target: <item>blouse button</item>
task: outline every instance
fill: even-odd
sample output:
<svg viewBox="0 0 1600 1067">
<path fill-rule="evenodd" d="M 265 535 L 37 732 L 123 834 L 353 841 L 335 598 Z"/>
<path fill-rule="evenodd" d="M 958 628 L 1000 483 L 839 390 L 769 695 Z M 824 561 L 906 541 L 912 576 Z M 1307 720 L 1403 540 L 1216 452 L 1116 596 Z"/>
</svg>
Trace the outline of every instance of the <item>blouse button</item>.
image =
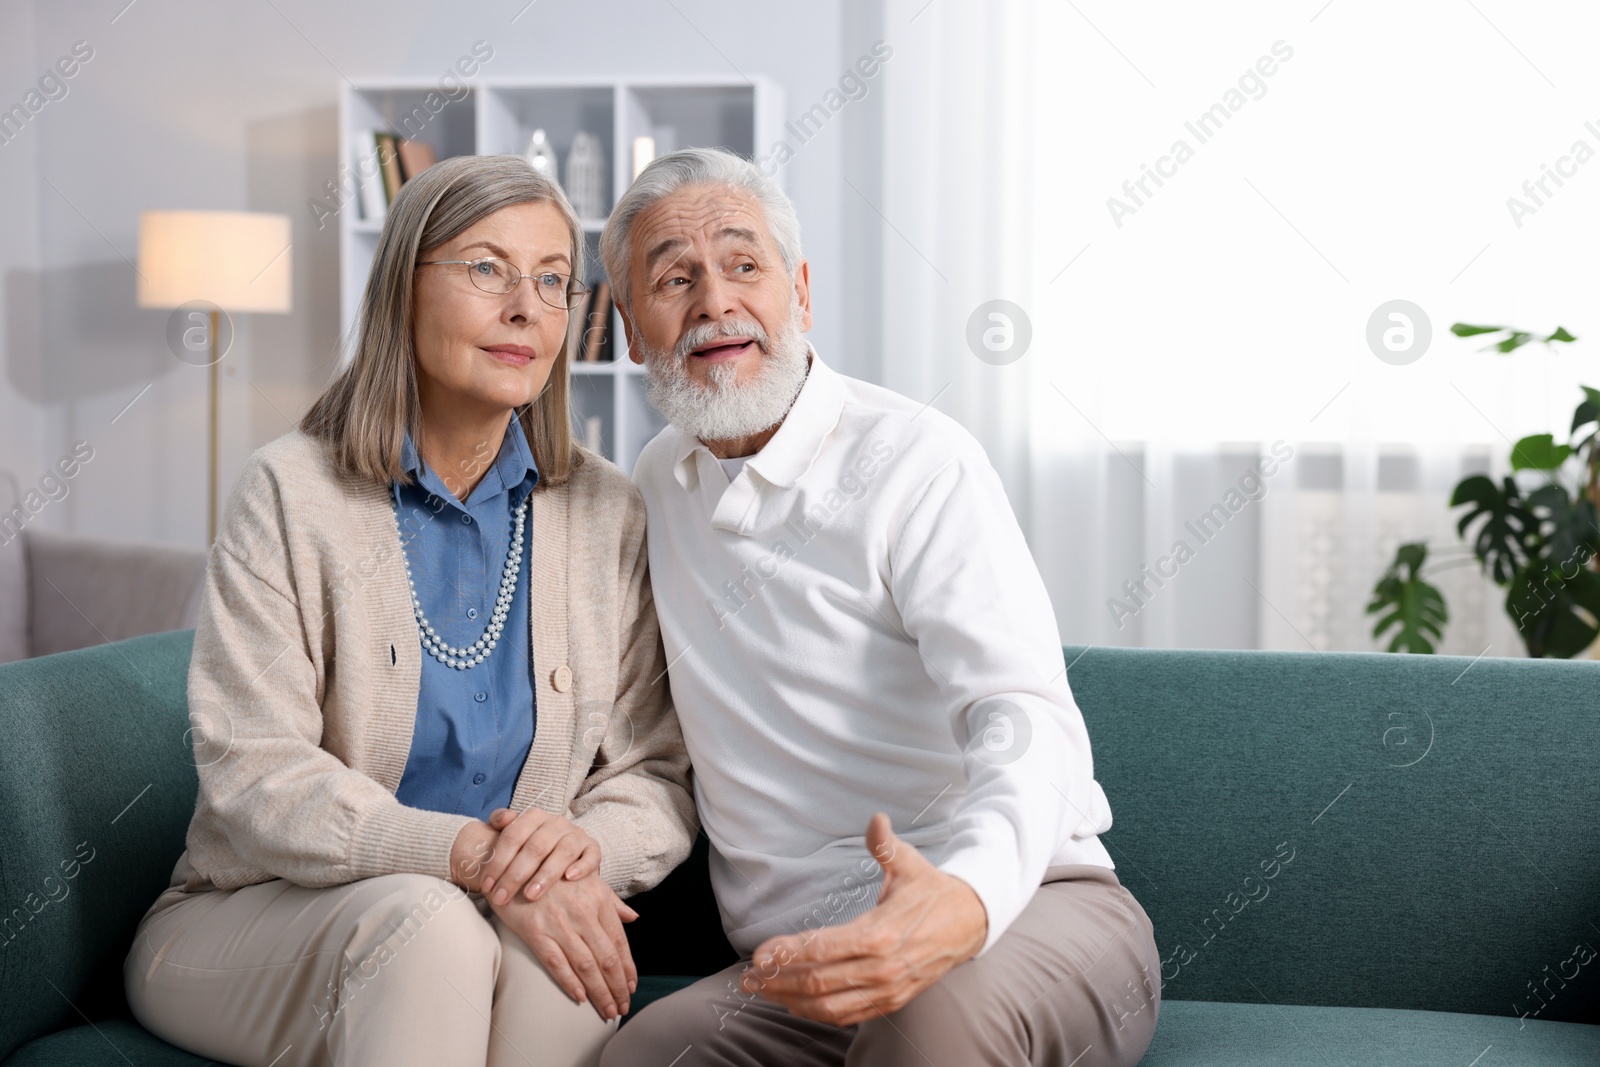
<svg viewBox="0 0 1600 1067">
<path fill-rule="evenodd" d="M 469 608 L 466 613 L 469 619 L 476 619 L 478 616 L 478 611 L 474 608 Z"/>
<path fill-rule="evenodd" d="M 470 515 L 463 514 L 461 518 L 463 524 L 471 524 L 473 520 Z"/>
<path fill-rule="evenodd" d="M 569 666 L 562 664 L 555 669 L 552 674 L 552 685 L 556 692 L 565 693 L 571 688 L 573 680 L 573 674 Z"/>
<path fill-rule="evenodd" d="M 474 785 L 480 785 L 484 783 L 486 776 L 480 772 L 473 776 L 472 781 Z"/>
<path fill-rule="evenodd" d="M 486 693 L 482 692 L 477 692 L 474 697 L 475 701 L 481 703 L 486 701 Z"/>
</svg>

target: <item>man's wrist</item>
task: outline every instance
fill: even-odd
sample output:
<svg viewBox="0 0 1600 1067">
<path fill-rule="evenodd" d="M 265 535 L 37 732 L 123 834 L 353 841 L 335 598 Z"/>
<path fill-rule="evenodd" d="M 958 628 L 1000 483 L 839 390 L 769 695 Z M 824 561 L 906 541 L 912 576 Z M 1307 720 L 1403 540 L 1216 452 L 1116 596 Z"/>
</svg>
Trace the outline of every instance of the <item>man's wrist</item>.
<svg viewBox="0 0 1600 1067">
<path fill-rule="evenodd" d="M 471 892 L 481 892 L 481 879 L 484 868 L 493 854 L 500 834 L 484 822 L 475 820 L 464 825 L 453 842 L 450 857 L 451 881 Z"/>
<path fill-rule="evenodd" d="M 981 952 L 988 939 L 989 919 L 988 907 L 984 901 L 982 895 L 974 885 L 962 876 L 942 870 L 939 872 L 951 880 L 958 898 L 963 902 L 962 907 L 966 923 L 976 931 L 975 943 L 963 946 L 963 951 L 970 950 L 963 958 L 971 958 Z"/>
<path fill-rule="evenodd" d="M 989 926 L 988 909 L 982 898 L 970 884 L 961 879 L 956 879 L 965 890 L 972 903 L 972 907 L 976 928 L 976 942 L 972 949 L 972 956 L 978 954 L 987 942 Z"/>
</svg>

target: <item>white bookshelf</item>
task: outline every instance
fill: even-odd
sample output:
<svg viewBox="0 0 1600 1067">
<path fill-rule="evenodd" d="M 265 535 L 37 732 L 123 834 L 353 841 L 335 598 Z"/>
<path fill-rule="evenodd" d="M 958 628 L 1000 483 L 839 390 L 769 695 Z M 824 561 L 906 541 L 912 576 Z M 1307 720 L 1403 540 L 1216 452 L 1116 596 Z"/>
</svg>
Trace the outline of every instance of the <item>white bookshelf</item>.
<svg viewBox="0 0 1600 1067">
<path fill-rule="evenodd" d="M 431 92 L 436 106 L 442 98 L 436 78 L 358 79 L 340 85 L 339 158 L 343 168 L 353 169 L 358 134 L 365 130 L 385 131 L 430 143 L 440 159 L 461 154 L 523 154 L 534 129 L 545 128 L 563 178 L 574 135 L 581 130 L 598 136 L 609 181 L 607 213 L 632 180 L 632 147 L 636 136 L 655 136 L 657 155 L 682 147 L 723 146 L 752 159 L 781 138 L 782 90 L 764 78 L 713 77 L 670 79 L 590 78 L 586 79 L 498 78 L 484 76 L 469 81 L 467 93 L 430 113 L 426 101 Z M 646 400 L 643 370 L 627 358 L 625 339 L 613 308 L 611 334 L 615 360 L 570 364 L 575 429 L 581 440 L 591 419 L 599 418 L 602 453 L 630 473 L 642 447 L 664 424 Z M 348 335 L 357 314 L 383 223 L 361 218 L 359 197 L 350 197 L 339 213 L 341 335 Z M 604 216 L 582 220 L 588 244 L 585 282 L 591 286 L 605 277 L 598 253 L 598 238 L 606 220 Z M 415 115 L 418 107 L 428 119 L 424 124 Z"/>
</svg>

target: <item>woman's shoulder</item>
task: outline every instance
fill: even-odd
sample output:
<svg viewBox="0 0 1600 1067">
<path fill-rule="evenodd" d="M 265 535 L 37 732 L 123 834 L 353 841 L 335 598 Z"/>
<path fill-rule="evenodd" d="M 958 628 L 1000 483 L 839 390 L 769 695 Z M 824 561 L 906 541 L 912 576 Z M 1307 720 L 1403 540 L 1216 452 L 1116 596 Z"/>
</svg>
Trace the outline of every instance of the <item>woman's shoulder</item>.
<svg viewBox="0 0 1600 1067">
<path fill-rule="evenodd" d="M 301 430 L 296 429 L 263 445 L 250 456 L 251 464 L 287 474 L 297 474 L 303 477 L 333 477 L 333 459 L 328 452 L 328 446 Z"/>
<path fill-rule="evenodd" d="M 260 527 L 264 530 L 281 526 L 291 515 L 302 521 L 308 513 L 325 512 L 331 496 L 340 494 L 346 488 L 337 474 L 332 458 L 322 443 L 298 430 L 294 430 L 256 449 L 246 461 L 236 480 L 225 508 L 223 527 Z"/>
<path fill-rule="evenodd" d="M 574 445 L 575 460 L 565 486 L 576 500 L 581 500 L 585 506 L 631 510 L 636 506 L 642 508 L 642 498 L 637 488 L 623 471 L 612 461 L 580 445 Z"/>
<path fill-rule="evenodd" d="M 325 444 L 300 430 L 295 429 L 261 446 L 252 453 L 246 465 L 246 472 L 272 473 L 281 477 L 333 480 L 335 476 L 334 465 Z"/>
<path fill-rule="evenodd" d="M 574 446 L 575 460 L 568 477 L 562 487 L 569 512 L 569 521 L 574 527 L 587 529 L 595 533 L 611 531 L 614 539 L 625 543 L 643 540 L 646 508 L 638 489 L 615 463 L 598 454 L 580 446 Z"/>
</svg>

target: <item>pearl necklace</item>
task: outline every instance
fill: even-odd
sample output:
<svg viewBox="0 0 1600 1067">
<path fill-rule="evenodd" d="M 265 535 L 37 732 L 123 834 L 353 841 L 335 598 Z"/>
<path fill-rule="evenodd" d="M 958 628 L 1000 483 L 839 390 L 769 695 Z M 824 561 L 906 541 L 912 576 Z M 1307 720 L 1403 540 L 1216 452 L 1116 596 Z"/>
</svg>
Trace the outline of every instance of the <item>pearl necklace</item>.
<svg viewBox="0 0 1600 1067">
<path fill-rule="evenodd" d="M 459 648 L 447 644 L 430 624 L 423 610 L 411 571 L 409 558 L 402 539 L 402 557 L 405 563 L 408 584 L 422 647 L 436 659 L 448 667 L 458 670 L 470 669 L 485 661 L 495 648 L 509 613 L 520 572 L 525 526 L 531 499 L 530 495 L 515 512 L 511 540 L 504 565 L 495 607 L 484 633 L 471 645 Z M 395 510 L 398 533 L 399 527 L 399 506 L 397 497 Z"/>
</svg>

